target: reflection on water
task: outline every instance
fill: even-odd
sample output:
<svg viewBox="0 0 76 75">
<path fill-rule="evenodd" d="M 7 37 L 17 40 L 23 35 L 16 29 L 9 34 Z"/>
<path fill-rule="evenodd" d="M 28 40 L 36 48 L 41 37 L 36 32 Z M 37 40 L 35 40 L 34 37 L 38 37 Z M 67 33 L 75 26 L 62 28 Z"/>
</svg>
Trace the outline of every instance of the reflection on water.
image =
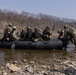
<svg viewBox="0 0 76 75">
<path fill-rule="evenodd" d="M 26 59 L 28 61 L 33 60 L 37 62 L 38 61 L 43 61 L 44 63 L 45 60 L 50 61 L 50 60 L 55 58 L 56 59 L 62 59 L 60 60 L 66 59 L 64 58 L 70 55 L 72 55 L 73 52 L 72 52 L 75 48 L 75 46 L 71 45 L 69 46 L 68 46 L 67 50 L 16 50 L 4 49 L 0 49 L 0 64 L 10 62 L 8 61 L 21 60 Z M 47 62 L 46 61 L 46 63 L 47 63 Z"/>
</svg>

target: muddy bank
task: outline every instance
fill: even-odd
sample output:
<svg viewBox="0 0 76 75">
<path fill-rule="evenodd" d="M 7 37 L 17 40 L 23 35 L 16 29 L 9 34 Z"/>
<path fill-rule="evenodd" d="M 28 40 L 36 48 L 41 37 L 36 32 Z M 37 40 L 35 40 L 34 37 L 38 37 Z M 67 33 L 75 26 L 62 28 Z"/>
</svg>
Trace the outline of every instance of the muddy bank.
<svg viewBox="0 0 76 75">
<path fill-rule="evenodd" d="M 19 60 L 13 61 L 8 62 L 4 64 L 3 62 L 0 66 L 0 75 L 76 75 L 76 52 L 75 51 L 71 53 L 73 53 L 73 55 L 68 56 L 64 57 L 64 60 L 63 60 L 59 58 L 60 59 L 54 58 L 54 55 L 53 58 L 50 58 L 49 62 L 46 58 L 45 61 L 46 59 L 45 63 L 43 60 L 38 61 L 40 60 L 35 61 L 32 59 L 29 60 L 29 61 L 26 59 Z"/>
</svg>

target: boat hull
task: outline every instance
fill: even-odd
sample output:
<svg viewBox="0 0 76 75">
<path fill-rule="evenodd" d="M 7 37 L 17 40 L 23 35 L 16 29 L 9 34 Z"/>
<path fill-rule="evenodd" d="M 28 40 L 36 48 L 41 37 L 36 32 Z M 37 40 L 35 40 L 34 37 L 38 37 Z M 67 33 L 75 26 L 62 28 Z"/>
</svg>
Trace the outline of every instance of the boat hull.
<svg viewBox="0 0 76 75">
<path fill-rule="evenodd" d="M 49 50 L 54 49 L 63 49 L 63 46 L 64 48 L 67 44 L 67 40 L 63 39 L 51 39 L 53 40 L 45 41 L 40 41 L 36 42 L 28 41 L 14 41 L 10 42 L 2 41 L 0 43 L 0 48 L 8 48 L 21 49 L 41 49 L 39 50 L 44 49 L 51 49 Z"/>
</svg>

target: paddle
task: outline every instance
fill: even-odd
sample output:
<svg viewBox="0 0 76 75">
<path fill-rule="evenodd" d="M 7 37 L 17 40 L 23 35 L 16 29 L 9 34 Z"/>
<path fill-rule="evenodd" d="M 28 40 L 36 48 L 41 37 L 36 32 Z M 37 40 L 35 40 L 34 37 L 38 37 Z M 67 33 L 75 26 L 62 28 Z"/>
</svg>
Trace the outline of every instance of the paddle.
<svg viewBox="0 0 76 75">
<path fill-rule="evenodd" d="M 56 30 L 55 29 L 55 25 L 53 25 L 52 31 Z"/>
<path fill-rule="evenodd" d="M 11 46 L 11 49 L 15 49 L 15 44 L 14 42 Z"/>
</svg>

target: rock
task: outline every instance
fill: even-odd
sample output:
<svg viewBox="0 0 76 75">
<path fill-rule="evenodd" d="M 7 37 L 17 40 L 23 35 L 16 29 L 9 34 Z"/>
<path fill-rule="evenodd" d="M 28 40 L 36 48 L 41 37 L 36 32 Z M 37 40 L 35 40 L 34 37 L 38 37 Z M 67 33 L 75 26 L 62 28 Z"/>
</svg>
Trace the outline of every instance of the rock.
<svg viewBox="0 0 76 75">
<path fill-rule="evenodd" d="M 34 64 L 35 62 L 34 61 L 30 61 L 30 64 Z"/>
<path fill-rule="evenodd" d="M 47 66 L 47 69 L 50 69 L 50 66 Z"/>
<path fill-rule="evenodd" d="M 62 62 L 58 59 L 54 59 L 52 60 L 59 63 Z"/>
<path fill-rule="evenodd" d="M 66 75 L 76 75 L 76 69 L 72 67 L 67 68 L 64 72 L 65 74 Z"/>
<path fill-rule="evenodd" d="M 65 64 L 66 67 L 75 67 L 71 64 Z"/>
<path fill-rule="evenodd" d="M 72 65 L 76 67 L 76 62 L 74 61 L 70 63 L 72 64 Z"/>
<path fill-rule="evenodd" d="M 10 65 L 10 63 L 8 63 L 7 62 L 6 67 L 9 67 Z"/>
<path fill-rule="evenodd" d="M 65 59 L 70 60 L 70 58 L 69 57 L 65 57 Z"/>
<path fill-rule="evenodd" d="M 34 74 L 37 75 L 44 75 L 40 73 L 41 74 L 36 73 L 38 74 Z"/>
<path fill-rule="evenodd" d="M 34 69 L 30 66 L 29 66 L 25 68 L 27 69 L 26 70 L 31 73 L 34 73 Z"/>
<path fill-rule="evenodd" d="M 14 61 L 13 64 L 17 64 L 18 62 L 19 61 Z"/>
<path fill-rule="evenodd" d="M 5 72 L 1 75 L 9 75 L 7 74 L 9 73 Z"/>
<path fill-rule="evenodd" d="M 59 69 L 59 66 L 55 64 L 53 65 L 54 67 L 54 69 Z"/>
<path fill-rule="evenodd" d="M 55 74 L 53 75 L 66 75 L 64 74 L 59 72 L 55 72 Z"/>
<path fill-rule="evenodd" d="M 7 64 L 8 69 L 12 72 L 17 72 L 21 69 L 19 68 L 13 64 Z"/>
<path fill-rule="evenodd" d="M 44 65 L 43 68 L 46 69 L 46 65 Z"/>
<path fill-rule="evenodd" d="M 44 75 L 48 75 L 48 73 L 44 71 L 42 71 L 42 74 Z"/>
<path fill-rule="evenodd" d="M 0 71 L 0 75 L 2 74 L 2 71 Z"/>
<path fill-rule="evenodd" d="M 70 60 L 66 60 L 63 62 L 61 62 L 61 64 L 65 64 L 70 63 Z"/>
<path fill-rule="evenodd" d="M 24 59 L 23 62 L 26 62 L 28 60 Z"/>
</svg>

